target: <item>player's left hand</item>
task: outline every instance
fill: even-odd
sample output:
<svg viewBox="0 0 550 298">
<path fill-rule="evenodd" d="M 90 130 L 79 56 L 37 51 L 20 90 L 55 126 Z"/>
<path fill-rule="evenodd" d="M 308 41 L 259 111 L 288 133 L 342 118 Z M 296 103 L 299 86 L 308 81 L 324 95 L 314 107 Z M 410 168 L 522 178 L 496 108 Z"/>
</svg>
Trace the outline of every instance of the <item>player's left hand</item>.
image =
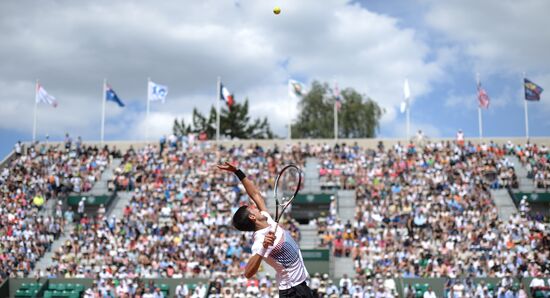
<svg viewBox="0 0 550 298">
<path fill-rule="evenodd" d="M 275 239 L 275 235 L 273 231 L 271 231 L 267 233 L 264 239 L 263 246 L 265 248 L 269 248 L 267 247 L 273 246 Z"/>
<path fill-rule="evenodd" d="M 218 169 L 226 171 L 233 172 L 233 174 L 236 170 L 237 172 L 237 168 L 233 165 L 228 162 L 223 163 L 225 164 L 218 164 L 217 167 Z"/>
</svg>

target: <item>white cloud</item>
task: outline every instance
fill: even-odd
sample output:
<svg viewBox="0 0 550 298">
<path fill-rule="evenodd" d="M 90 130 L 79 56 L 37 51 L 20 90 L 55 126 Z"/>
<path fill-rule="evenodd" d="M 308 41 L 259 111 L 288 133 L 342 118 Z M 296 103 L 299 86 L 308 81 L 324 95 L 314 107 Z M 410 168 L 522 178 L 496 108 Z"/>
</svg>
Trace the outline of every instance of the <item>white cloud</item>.
<svg viewBox="0 0 550 298">
<path fill-rule="evenodd" d="M 434 29 L 443 33 L 446 39 L 459 45 L 464 53 L 475 59 L 477 69 L 482 72 L 491 73 L 506 71 L 514 73 L 520 73 L 524 71 L 546 72 L 550 65 L 550 60 L 540 58 L 546 57 L 550 46 L 550 31 L 546 29 L 550 24 L 547 14 L 550 9 L 550 2 L 545 0 L 514 1 L 510 0 L 488 0 L 484 1 L 468 0 L 456 0 L 448 1 L 428 0 L 430 5 L 426 17 L 427 23 Z"/>
<path fill-rule="evenodd" d="M 144 131 L 145 83 L 147 76 L 171 88 L 166 105 L 154 109 L 149 120 L 150 135 L 154 137 L 170 131 L 174 117 L 188 117 L 195 106 L 205 114 L 215 102 L 216 77 L 221 76 L 226 86 L 237 95 L 237 101 L 248 95 L 253 117 L 268 117 L 276 133 L 285 135 L 285 124 L 297 111 L 288 112 L 286 81 L 289 77 L 299 76 L 308 80 L 338 81 L 342 88 L 352 87 L 374 99 L 387 110 L 382 123 L 391 123 L 395 117 L 395 110 L 402 98 L 403 79 L 409 77 L 413 97 L 418 98 L 430 92 L 430 82 L 440 79 L 443 65 L 452 58 L 445 50 L 436 53 L 437 59 L 427 62 L 430 50 L 427 44 L 417 39 L 415 30 L 399 28 L 397 19 L 373 13 L 345 0 L 318 1 L 312 0 L 284 2 L 280 16 L 272 15 L 272 3 L 251 0 L 238 2 L 213 0 L 187 1 L 139 2 L 126 1 L 72 2 L 59 3 L 54 1 L 37 3 L 5 2 L 0 3 L 0 29 L 3 39 L 0 55 L 7 57 L 0 72 L 0 102 L 4 106 L 0 113 L 0 128 L 31 132 L 34 83 L 35 78 L 43 79 L 47 89 L 59 99 L 60 107 L 44 113 L 41 108 L 39 117 L 40 131 L 61 135 L 66 131 L 92 139 L 98 139 L 101 112 L 100 97 L 100 83 L 106 76 L 129 109 L 108 108 L 106 135 L 112 138 L 138 138 Z"/>
</svg>

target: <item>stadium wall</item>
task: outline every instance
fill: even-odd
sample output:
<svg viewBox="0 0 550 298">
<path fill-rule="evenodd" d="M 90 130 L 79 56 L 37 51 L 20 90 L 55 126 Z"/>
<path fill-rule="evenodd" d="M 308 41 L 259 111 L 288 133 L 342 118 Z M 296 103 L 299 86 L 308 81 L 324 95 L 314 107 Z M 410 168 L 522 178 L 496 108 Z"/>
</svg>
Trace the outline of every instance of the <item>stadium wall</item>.
<svg viewBox="0 0 550 298">
<path fill-rule="evenodd" d="M 0 287 L 0 297 L 15 297 L 16 290 L 24 283 L 29 283 L 40 282 L 42 286 L 38 296 L 41 297 L 41 294 L 48 288 L 49 284 L 57 284 L 64 283 L 81 284 L 88 288 L 93 285 L 95 279 L 83 278 L 54 278 L 50 279 L 44 278 L 37 279 L 31 278 L 10 278 L 3 283 Z M 404 298 L 404 290 L 409 285 L 413 286 L 419 285 L 432 288 L 438 297 L 445 297 L 445 290 L 446 278 L 396 278 L 395 281 L 397 290 L 399 297 Z M 178 279 L 160 278 L 158 279 L 141 279 L 147 284 L 151 281 L 155 284 L 163 284 L 169 286 L 169 296 L 172 297 L 178 284 L 197 285 L 200 281 L 208 286 L 209 282 L 207 279 Z M 502 278 L 473 278 L 472 281 L 476 285 L 483 281 L 487 284 L 493 284 L 495 292 L 501 282 Z M 529 298 L 533 297 L 529 287 L 532 277 L 527 277 L 522 279 L 514 278 L 514 283 L 522 286 L 526 291 Z M 339 284 L 339 280 L 335 280 L 335 284 Z M 541 277 L 546 280 L 549 277 Z"/>
<path fill-rule="evenodd" d="M 8 165 L 15 157 L 16 156 L 14 151 L 12 151 L 1 161 L 0 162 L 0 169 L 2 169 Z"/>
<path fill-rule="evenodd" d="M 10 278 L 3 283 L 0 287 L 0 297 L 15 297 L 16 291 L 20 288 L 22 284 L 38 283 L 42 284 L 37 296 L 41 298 L 44 292 L 48 288 L 50 284 L 82 284 L 86 289 L 92 287 L 96 280 L 89 278 L 38 278 L 40 279 L 32 278 Z M 169 286 L 169 296 L 172 297 L 175 292 L 176 287 L 181 284 L 197 284 L 200 282 L 209 286 L 209 280 L 202 278 L 173 279 L 167 278 L 149 279 L 145 278 L 141 279 L 146 285 L 152 282 L 157 285 L 163 284 Z"/>
<path fill-rule="evenodd" d="M 230 146 L 237 145 L 249 145 L 272 146 L 276 144 L 281 147 L 291 144 L 324 144 L 333 145 L 337 143 L 355 144 L 356 143 L 360 146 L 370 148 L 376 148 L 381 141 L 386 147 L 395 145 L 399 142 L 403 145 L 408 143 L 407 139 L 401 138 L 365 138 L 363 139 L 294 139 L 290 140 L 286 139 L 272 139 L 268 140 L 264 139 L 250 140 L 225 140 L 219 141 L 220 145 Z M 504 144 L 510 141 L 514 144 L 524 144 L 527 140 L 525 137 L 489 137 L 485 138 L 467 138 L 465 142 L 472 142 L 473 144 L 488 143 L 492 141 L 498 144 Z M 134 141 L 107 141 L 102 144 L 110 146 L 115 146 L 120 150 L 124 151 L 131 147 L 140 148 L 148 144 L 158 145 L 158 141 L 154 141 L 146 142 L 142 140 Z M 550 146 L 550 137 L 536 137 L 528 139 L 533 144 Z M 455 141 L 455 138 L 425 138 L 422 142 L 431 141 L 437 142 L 442 141 Z M 101 146 L 100 141 L 85 141 L 84 144 Z M 61 146 L 64 142 L 49 142 L 48 146 Z M 216 141 L 209 140 L 212 144 Z M 410 139 L 417 143 L 416 139 Z M 26 147 L 31 143 L 25 143 Z"/>
</svg>

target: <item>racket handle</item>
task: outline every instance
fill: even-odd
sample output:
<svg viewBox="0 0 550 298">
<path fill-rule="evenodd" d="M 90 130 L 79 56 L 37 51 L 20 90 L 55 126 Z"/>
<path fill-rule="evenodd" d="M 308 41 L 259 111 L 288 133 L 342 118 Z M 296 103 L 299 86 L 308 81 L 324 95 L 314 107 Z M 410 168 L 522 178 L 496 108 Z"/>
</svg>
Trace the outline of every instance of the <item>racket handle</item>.
<svg viewBox="0 0 550 298">
<path fill-rule="evenodd" d="M 278 222 L 276 222 L 276 226 L 273 232 L 275 233 L 273 234 L 276 234 L 278 226 Z"/>
</svg>

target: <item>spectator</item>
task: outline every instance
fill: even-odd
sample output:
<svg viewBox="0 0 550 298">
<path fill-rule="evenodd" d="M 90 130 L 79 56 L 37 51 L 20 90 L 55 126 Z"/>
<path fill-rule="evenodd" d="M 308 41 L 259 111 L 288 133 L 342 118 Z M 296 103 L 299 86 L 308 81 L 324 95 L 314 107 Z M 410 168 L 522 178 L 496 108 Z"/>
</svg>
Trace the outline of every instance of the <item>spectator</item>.
<svg viewBox="0 0 550 298">
<path fill-rule="evenodd" d="M 423 297 L 424 298 L 436 298 L 437 296 L 431 287 L 428 287 L 427 291 L 424 292 Z"/>
</svg>

